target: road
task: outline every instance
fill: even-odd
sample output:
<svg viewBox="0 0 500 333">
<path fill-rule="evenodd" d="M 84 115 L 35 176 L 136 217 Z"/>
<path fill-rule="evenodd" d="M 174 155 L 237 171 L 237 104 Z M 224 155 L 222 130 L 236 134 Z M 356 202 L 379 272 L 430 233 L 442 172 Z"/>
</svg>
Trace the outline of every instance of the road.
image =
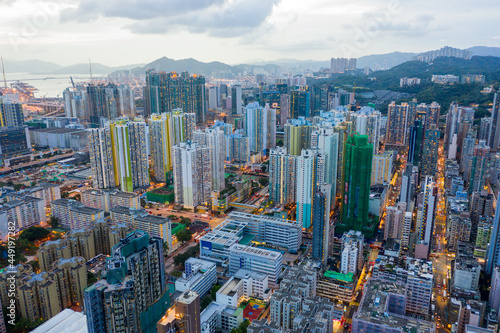
<svg viewBox="0 0 500 333">
<path fill-rule="evenodd" d="M 359 295 L 351 301 L 346 310 L 344 314 L 347 324 L 352 324 L 352 318 L 355 313 L 358 309 L 359 303 L 362 297 L 362 290 L 366 281 L 370 277 L 368 271 L 370 267 L 370 262 L 375 260 L 378 256 L 379 252 L 379 248 L 372 248 L 368 257 L 368 259 L 359 277 L 354 293 L 354 295 Z M 349 331 L 342 326 L 338 325 L 334 325 L 334 333 L 340 333 L 347 332 Z"/>
<path fill-rule="evenodd" d="M 435 285 L 433 291 L 435 308 L 434 317 L 434 321 L 436 322 L 437 332 L 450 332 L 447 320 L 448 318 L 447 312 L 449 299 L 449 284 L 448 282 L 450 262 L 450 256 L 447 252 L 446 229 L 446 222 L 444 180 L 444 157 L 443 146 L 441 142 L 438 154 L 438 173 L 436 178 L 439 193 L 438 200 L 438 204 L 434 226 L 434 241 L 431 245 L 432 249 L 437 255 L 433 261 L 433 269 Z M 447 297 L 443 297 L 445 292 Z"/>
</svg>

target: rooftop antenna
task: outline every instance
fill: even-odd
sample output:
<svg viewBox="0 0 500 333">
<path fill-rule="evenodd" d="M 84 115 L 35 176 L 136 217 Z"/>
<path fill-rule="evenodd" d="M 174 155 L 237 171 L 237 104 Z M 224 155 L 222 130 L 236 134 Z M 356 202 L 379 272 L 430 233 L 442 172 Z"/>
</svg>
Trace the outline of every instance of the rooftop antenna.
<svg viewBox="0 0 500 333">
<path fill-rule="evenodd" d="M 4 81 L 4 85 L 7 90 L 7 84 L 5 70 L 3 59 L 3 57 L 0 57 L 0 58 L 2 65 L 3 77 Z"/>
<path fill-rule="evenodd" d="M 90 75 L 91 83 L 93 82 L 92 73 L 92 71 L 91 60 L 89 56 L 89 63 Z"/>
</svg>

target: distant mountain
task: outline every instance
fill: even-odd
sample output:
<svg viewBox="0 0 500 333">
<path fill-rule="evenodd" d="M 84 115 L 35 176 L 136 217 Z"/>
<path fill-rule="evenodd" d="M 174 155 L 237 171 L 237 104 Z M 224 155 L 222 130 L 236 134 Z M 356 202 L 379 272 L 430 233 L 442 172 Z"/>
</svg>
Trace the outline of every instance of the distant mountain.
<svg viewBox="0 0 500 333">
<path fill-rule="evenodd" d="M 394 52 L 390 53 L 382 54 L 369 55 L 361 57 L 357 59 L 357 67 L 360 68 L 368 67 L 374 69 L 378 67 L 382 69 L 386 67 L 389 68 L 399 65 L 405 62 L 410 61 L 413 56 L 417 55 L 417 53 L 411 53 Z"/>
<path fill-rule="evenodd" d="M 137 75 L 144 74 L 149 69 L 153 69 L 157 71 L 172 72 L 172 71 L 179 72 L 187 71 L 191 73 L 196 73 L 204 75 L 211 75 L 212 72 L 217 71 L 230 71 L 234 73 L 242 73 L 246 71 L 251 71 L 256 65 L 237 65 L 233 66 L 220 62 L 202 62 L 192 58 L 186 59 L 176 60 L 165 57 L 163 57 L 143 66 L 137 67 L 130 70 L 132 74 Z M 279 66 L 273 65 L 263 65 L 264 68 L 269 71 Z M 112 73 L 109 75 L 113 76 L 121 72 L 121 70 Z"/>
<path fill-rule="evenodd" d="M 157 71 L 162 71 L 169 72 L 173 71 L 177 72 L 188 71 L 192 73 L 198 73 L 207 75 L 214 71 L 231 70 L 232 66 L 225 64 L 221 62 L 213 62 L 205 63 L 192 58 L 177 60 L 171 59 L 166 57 L 162 57 L 142 67 L 138 67 L 130 70 L 135 75 L 143 74 L 149 69 L 154 69 Z"/>
<path fill-rule="evenodd" d="M 500 47 L 491 47 L 479 46 L 475 46 L 467 49 L 467 50 L 471 52 L 473 56 L 489 56 L 500 57 Z"/>
<path fill-rule="evenodd" d="M 16 61 L 14 60 L 4 59 L 5 73 L 49 73 L 59 69 L 63 66 L 53 63 L 34 59 L 32 60 Z"/>
<path fill-rule="evenodd" d="M 89 63 L 81 63 L 73 65 L 61 67 L 51 72 L 51 74 L 88 74 L 90 70 Z M 92 73 L 106 75 L 118 70 L 128 70 L 133 68 L 137 68 L 139 66 L 143 66 L 143 64 L 129 65 L 117 67 L 112 67 L 104 65 L 97 63 L 92 63 Z"/>
</svg>

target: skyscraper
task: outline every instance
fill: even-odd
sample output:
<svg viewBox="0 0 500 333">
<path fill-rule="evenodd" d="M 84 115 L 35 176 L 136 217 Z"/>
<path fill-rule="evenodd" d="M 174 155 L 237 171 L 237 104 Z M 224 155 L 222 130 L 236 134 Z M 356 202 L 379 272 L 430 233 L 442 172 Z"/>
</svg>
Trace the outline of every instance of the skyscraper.
<svg viewBox="0 0 500 333">
<path fill-rule="evenodd" d="M 19 127 L 24 126 L 24 117 L 22 104 L 4 101 L 0 97 L 0 127 Z"/>
<path fill-rule="evenodd" d="M 129 122 L 125 124 L 118 124 L 112 123 L 108 125 L 114 133 L 114 142 L 113 142 L 116 158 L 114 161 L 116 165 L 115 170 L 118 170 L 120 176 L 119 180 L 122 191 L 131 192 L 136 188 L 149 186 L 149 181 L 148 158 L 146 146 L 146 122 Z"/>
<path fill-rule="evenodd" d="M 318 180 L 318 184 L 331 184 L 330 207 L 335 207 L 335 201 L 336 197 L 338 161 L 339 149 L 339 133 L 334 132 L 333 127 L 320 127 L 312 132 L 311 137 L 311 148 L 316 148 L 323 152 L 325 157 L 325 167 L 324 178 Z"/>
<path fill-rule="evenodd" d="M 102 128 L 90 129 L 89 139 L 89 147 L 92 177 L 93 188 L 111 188 L 119 186 L 119 179 L 115 173 L 114 161 L 115 157 L 115 153 L 113 147 L 113 135 L 111 129 L 108 127 Z"/>
<path fill-rule="evenodd" d="M 169 73 L 161 72 L 157 72 L 153 70 L 148 70 L 146 74 L 146 86 L 144 91 L 145 111 L 145 115 L 156 114 L 165 112 L 169 112 L 180 107 L 186 113 L 195 113 L 197 123 L 202 124 L 206 121 L 205 82 L 205 77 L 194 75 L 190 76 L 188 72 L 183 72 L 180 74 L 173 72 Z"/>
<path fill-rule="evenodd" d="M 363 107 L 358 111 L 356 113 L 356 132 L 361 135 L 367 135 L 369 143 L 373 144 L 373 153 L 378 155 L 379 149 L 380 134 L 381 118 L 381 112 L 377 111 L 370 107 Z"/>
<path fill-rule="evenodd" d="M 152 114 L 149 119 L 149 131 L 150 145 L 151 167 L 155 180 L 161 182 L 166 182 L 168 178 L 167 175 L 170 171 L 172 167 L 172 147 L 175 143 L 173 141 L 174 136 L 172 132 L 172 128 L 171 113 L 164 113 L 162 114 Z"/>
<path fill-rule="evenodd" d="M 233 133 L 226 135 L 226 161 L 232 164 L 245 164 L 249 163 L 250 159 L 250 147 L 248 139 L 244 134 L 244 131 L 240 129 Z"/>
<path fill-rule="evenodd" d="M 210 202 L 210 196 L 212 189 L 212 178 L 211 167 L 210 148 L 198 144 L 194 142 L 182 142 L 173 147 L 173 172 L 174 180 L 175 202 L 183 205 L 187 208 L 193 208 L 199 205 Z"/>
<path fill-rule="evenodd" d="M 106 85 L 102 84 L 93 85 L 95 84 L 90 84 L 86 86 L 87 105 L 90 121 L 93 124 L 98 126 L 102 125 L 103 120 L 111 121 L 120 116 L 119 112 L 120 108 L 118 96 L 118 88 L 116 84 L 110 83 Z"/>
<path fill-rule="evenodd" d="M 224 164 L 226 153 L 226 142 L 224 133 L 221 129 L 207 128 L 209 129 L 195 131 L 193 137 L 193 141 L 203 146 L 210 148 L 210 159 L 212 179 L 212 191 L 221 191 L 225 189 L 225 164 Z"/>
<path fill-rule="evenodd" d="M 344 174 L 342 182 L 341 222 L 347 230 L 356 230 L 370 233 L 374 231 L 370 227 L 368 217 L 370 188 L 373 151 L 373 146 L 368 143 L 368 137 L 363 135 L 350 135 L 345 145 L 344 170 Z"/>
<path fill-rule="evenodd" d="M 231 87 L 231 102 L 232 100 L 231 110 L 233 115 L 241 115 L 243 112 L 242 90 L 242 89 L 241 85 L 235 85 Z"/>
<path fill-rule="evenodd" d="M 166 282 L 163 253 L 163 239 L 152 237 L 142 231 L 135 231 L 122 240 L 112 248 L 112 254 L 105 266 L 103 278 L 84 290 L 84 305 L 87 317 L 87 326 L 90 333 L 133 332 L 149 332 L 156 329 L 156 324 L 166 311 L 169 304 L 169 295 Z"/>
<path fill-rule="evenodd" d="M 297 157 L 297 190 L 296 194 L 297 206 L 297 221 L 302 223 L 303 227 L 307 229 L 311 227 L 313 214 L 313 204 L 315 191 L 317 185 L 322 185 L 319 181 L 324 179 L 325 169 L 325 154 L 317 149 L 304 149 L 299 157 Z"/>
<path fill-rule="evenodd" d="M 321 260 L 322 264 L 326 264 L 329 254 L 330 219 L 330 197 L 332 193 L 331 186 L 330 184 L 318 185 L 314 193 L 313 208 L 313 218 L 312 222 L 313 228 L 313 242 L 312 257 L 317 260 Z"/>
<path fill-rule="evenodd" d="M 489 133 L 489 138 L 487 143 L 490 148 L 492 152 L 497 152 L 500 144 L 500 99 L 497 92 L 496 94 L 495 92 L 494 97 L 492 111 L 492 116 L 490 128 Z"/>
<path fill-rule="evenodd" d="M 434 176 L 436 175 L 437 171 L 438 152 L 439 146 L 440 131 L 436 128 L 435 124 L 431 124 L 429 128 L 430 129 L 426 129 L 422 152 L 422 159 L 420 165 L 421 177 L 429 175 Z"/>
<path fill-rule="evenodd" d="M 385 141 L 386 145 L 398 146 L 402 147 L 406 146 L 408 138 L 408 128 L 413 122 L 410 105 L 408 103 L 404 103 L 397 105 L 393 101 L 388 107 L 388 115 L 386 137 Z"/>
<path fill-rule="evenodd" d="M 407 162 L 412 164 L 418 166 L 421 158 L 424 133 L 423 125 L 421 120 L 415 120 L 414 124 L 411 126 L 410 131 L 409 141 L 408 154 Z"/>
<path fill-rule="evenodd" d="M 79 88 L 66 88 L 63 93 L 64 104 L 65 114 L 66 117 L 76 117 L 83 121 L 89 121 L 89 117 L 87 99 L 87 91 Z"/>
<path fill-rule="evenodd" d="M 277 147 L 270 150 L 269 167 L 269 197 L 273 202 L 281 204 L 290 204 L 296 202 L 297 161 L 297 157 L 292 155 L 287 154 L 286 148 L 282 147 Z"/>
<path fill-rule="evenodd" d="M 245 133 L 249 140 L 251 152 L 255 152 L 259 153 L 268 154 L 270 149 L 276 147 L 276 112 L 274 109 L 270 109 L 268 105 L 265 107 L 260 107 L 258 103 L 254 102 L 247 105 L 245 109 Z"/>
<path fill-rule="evenodd" d="M 500 198 L 499 196 L 496 206 L 494 219 L 493 223 L 493 227 L 489 244 L 488 253 L 486 262 L 486 266 L 485 270 L 487 274 L 491 274 L 493 270 L 496 265 L 500 265 Z"/>
<path fill-rule="evenodd" d="M 291 92 L 290 103 L 290 118 L 307 117 L 312 116 L 310 110 L 310 95 L 308 91 L 302 90 L 295 90 Z"/>
<path fill-rule="evenodd" d="M 480 192 L 484 187 L 486 183 L 487 173 L 489 166 L 489 157 L 490 147 L 486 146 L 484 140 L 480 140 L 478 145 L 474 146 L 474 154 L 472 158 L 469 178 L 468 183 L 468 193 L 470 196 L 474 192 Z"/>
<path fill-rule="evenodd" d="M 419 242 L 426 244 L 430 244 L 433 228 L 434 226 L 435 214 L 437 206 L 438 186 L 434 181 L 434 177 L 426 175 L 423 186 L 424 192 L 423 199 L 423 203 L 421 209 L 421 221 L 417 221 L 417 228 L 419 235 Z"/>
<path fill-rule="evenodd" d="M 302 150 L 311 148 L 311 133 L 315 128 L 310 121 L 306 120 L 303 116 L 298 119 L 289 119 L 284 126 L 284 146 L 287 150 L 290 155 L 299 156 Z"/>
</svg>

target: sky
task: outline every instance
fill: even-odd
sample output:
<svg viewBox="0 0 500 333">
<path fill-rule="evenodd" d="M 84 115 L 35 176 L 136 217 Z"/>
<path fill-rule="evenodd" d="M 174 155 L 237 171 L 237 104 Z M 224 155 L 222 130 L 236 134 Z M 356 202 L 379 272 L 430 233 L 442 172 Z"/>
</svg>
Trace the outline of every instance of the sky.
<svg viewBox="0 0 500 333">
<path fill-rule="evenodd" d="M 355 57 L 392 52 L 422 52 L 448 46 L 463 48 L 474 46 L 500 46 L 500 0 L 484 0 L 480 3 L 468 0 L 356 0 L 347 1 L 331 0 L 37 0 L 0 0 L 0 55 L 11 60 L 39 59 L 65 65 L 87 62 L 90 56 L 93 62 L 113 66 L 147 63 L 164 56 L 175 59 L 194 58 L 201 61 L 218 61 L 234 64 L 283 58 L 325 60 L 335 57 Z"/>
</svg>

